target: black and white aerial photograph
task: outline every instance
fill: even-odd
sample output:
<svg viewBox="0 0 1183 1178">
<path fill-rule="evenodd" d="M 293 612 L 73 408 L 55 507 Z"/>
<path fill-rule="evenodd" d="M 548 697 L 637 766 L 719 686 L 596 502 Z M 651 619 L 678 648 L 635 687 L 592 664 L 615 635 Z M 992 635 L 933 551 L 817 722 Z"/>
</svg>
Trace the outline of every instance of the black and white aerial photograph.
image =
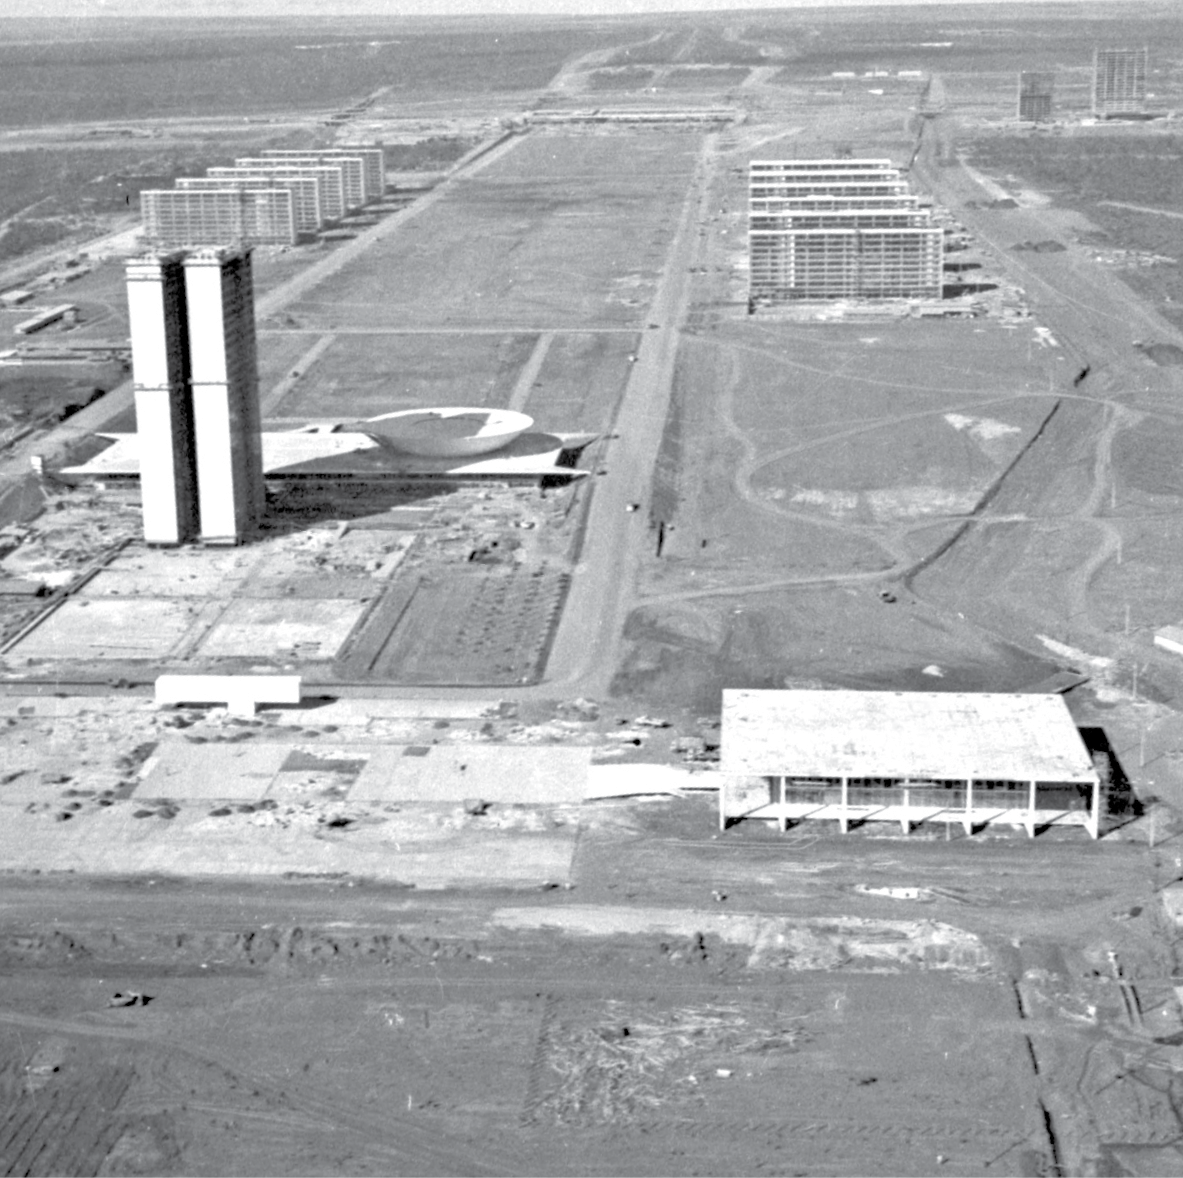
<svg viewBox="0 0 1183 1178">
<path fill-rule="evenodd" d="M 0 7 L 0 1177 L 853 1178 L 1183 1178 L 1183 4 L 1175 0 L 4 0 Z"/>
</svg>

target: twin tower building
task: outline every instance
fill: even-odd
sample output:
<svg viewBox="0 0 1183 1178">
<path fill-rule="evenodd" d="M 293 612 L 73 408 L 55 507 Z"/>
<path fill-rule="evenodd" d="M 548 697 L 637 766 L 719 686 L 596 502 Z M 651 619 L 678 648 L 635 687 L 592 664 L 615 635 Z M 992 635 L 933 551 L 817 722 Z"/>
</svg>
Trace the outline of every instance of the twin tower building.
<svg viewBox="0 0 1183 1178">
<path fill-rule="evenodd" d="M 262 519 L 265 500 L 251 260 L 250 250 L 217 248 L 146 256 L 127 262 L 127 284 L 145 542 L 155 545 L 177 545 L 193 540 L 208 544 L 235 545 L 246 539 Z"/>
</svg>

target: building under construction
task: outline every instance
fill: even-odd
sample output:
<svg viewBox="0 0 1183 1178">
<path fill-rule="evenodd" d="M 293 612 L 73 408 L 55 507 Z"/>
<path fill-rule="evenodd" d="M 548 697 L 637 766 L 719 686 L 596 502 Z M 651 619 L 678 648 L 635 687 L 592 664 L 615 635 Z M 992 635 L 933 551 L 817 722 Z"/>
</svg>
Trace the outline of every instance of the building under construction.
<svg viewBox="0 0 1183 1178">
<path fill-rule="evenodd" d="M 1019 73 L 1017 104 L 1017 117 L 1019 121 L 1037 123 L 1051 121 L 1053 116 L 1053 102 L 1055 77 L 1053 73 L 1024 71 Z"/>
<path fill-rule="evenodd" d="M 145 238 L 152 249 L 165 250 L 188 247 L 245 244 L 295 244 L 297 233 L 292 191 L 277 187 L 249 191 L 234 188 L 149 190 L 141 192 L 141 211 Z"/>
<path fill-rule="evenodd" d="M 1144 113 L 1147 95 L 1148 49 L 1098 49 L 1094 52 L 1094 67 L 1092 109 L 1095 116 L 1102 118 Z"/>
<path fill-rule="evenodd" d="M 286 189 L 292 193 L 293 211 L 297 233 L 313 234 L 322 227 L 324 220 L 321 212 L 318 180 L 314 177 L 292 177 L 249 175 L 182 177 L 175 181 L 177 189 L 196 190 L 219 190 L 236 189 L 241 191 L 256 192 L 274 189 Z"/>
<path fill-rule="evenodd" d="M 806 299 L 867 298 L 939 298 L 942 292 L 944 231 L 932 222 L 930 209 L 923 208 L 889 160 L 845 160 L 752 161 L 749 176 L 749 306 Z"/>
</svg>

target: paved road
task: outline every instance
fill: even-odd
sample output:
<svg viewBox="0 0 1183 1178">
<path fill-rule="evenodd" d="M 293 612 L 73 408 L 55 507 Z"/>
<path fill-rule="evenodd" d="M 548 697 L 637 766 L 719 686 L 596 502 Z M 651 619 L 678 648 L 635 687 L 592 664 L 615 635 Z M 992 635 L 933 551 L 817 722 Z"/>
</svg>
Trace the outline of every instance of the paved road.
<svg viewBox="0 0 1183 1178">
<path fill-rule="evenodd" d="M 648 509 L 654 470 L 670 402 L 680 332 L 689 306 L 691 277 L 698 240 L 697 228 L 704 220 L 717 137 L 714 133 L 706 136 L 647 321 L 658 326 L 645 332 L 615 422 L 616 435 L 604 451 L 600 467 L 608 473 L 594 477 L 582 551 L 548 664 L 546 681 L 550 691 L 603 696 L 613 674 L 625 619 L 632 604 L 639 564 L 657 540 L 650 529 Z"/>
</svg>

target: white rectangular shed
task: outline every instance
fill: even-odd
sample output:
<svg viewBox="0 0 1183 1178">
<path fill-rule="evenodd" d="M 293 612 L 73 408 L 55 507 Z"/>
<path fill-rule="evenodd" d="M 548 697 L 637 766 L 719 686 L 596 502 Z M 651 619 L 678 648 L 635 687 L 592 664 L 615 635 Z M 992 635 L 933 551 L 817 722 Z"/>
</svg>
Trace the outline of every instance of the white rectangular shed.
<svg viewBox="0 0 1183 1178">
<path fill-rule="evenodd" d="M 1060 695 L 848 691 L 724 690 L 722 715 L 720 829 L 743 817 L 778 820 L 783 831 L 791 821 L 820 818 L 837 819 L 843 832 L 863 821 L 898 821 L 906 832 L 914 824 L 934 819 L 959 822 L 968 833 L 991 822 L 1022 827 L 1033 837 L 1037 828 L 1053 825 L 1083 825 L 1095 839 L 1099 834 L 1101 784 L 1090 754 Z"/>
</svg>

